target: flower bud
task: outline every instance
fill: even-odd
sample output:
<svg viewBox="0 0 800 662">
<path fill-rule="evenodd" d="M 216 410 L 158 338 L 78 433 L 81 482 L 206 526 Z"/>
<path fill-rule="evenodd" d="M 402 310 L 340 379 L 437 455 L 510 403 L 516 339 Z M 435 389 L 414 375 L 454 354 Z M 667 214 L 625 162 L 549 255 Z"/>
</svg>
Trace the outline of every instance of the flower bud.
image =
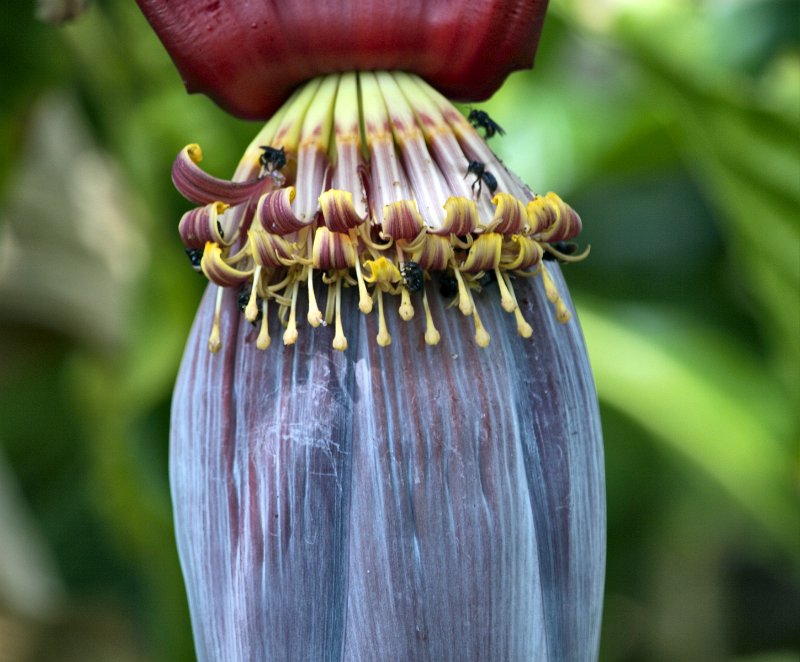
<svg viewBox="0 0 800 662">
<path fill-rule="evenodd" d="M 605 559 L 605 511 L 601 437 L 595 392 L 583 340 L 557 263 L 582 260 L 571 241 L 582 229 L 579 215 L 555 193 L 535 194 L 502 164 L 485 143 L 504 129 L 481 110 L 464 117 L 443 95 L 474 102 L 492 94 L 511 70 L 531 66 L 547 0 L 488 0 L 484 2 L 269 2 L 137 0 L 186 80 L 188 90 L 205 92 L 234 115 L 271 118 L 248 147 L 231 181 L 203 172 L 201 147 L 190 143 L 174 160 L 173 183 L 196 208 L 184 214 L 178 229 L 192 264 L 211 281 L 192 330 L 173 398 L 170 471 L 177 535 L 199 660 L 459 660 L 591 660 L 597 657 Z"/>
</svg>

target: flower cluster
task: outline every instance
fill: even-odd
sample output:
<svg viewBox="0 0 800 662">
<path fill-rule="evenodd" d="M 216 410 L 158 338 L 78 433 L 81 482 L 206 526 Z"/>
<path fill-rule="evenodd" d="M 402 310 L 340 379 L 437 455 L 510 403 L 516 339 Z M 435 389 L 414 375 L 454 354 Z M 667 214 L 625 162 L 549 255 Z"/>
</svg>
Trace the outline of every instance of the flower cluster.
<svg viewBox="0 0 800 662">
<path fill-rule="evenodd" d="M 513 284 L 514 278 L 539 276 L 559 322 L 571 319 L 543 260 L 549 256 L 566 262 L 578 259 L 564 243 L 581 232 L 581 218 L 553 192 L 536 196 L 496 158 L 477 131 L 482 125 L 488 137 L 500 128 L 483 113 L 473 113 L 471 123 L 446 99 L 416 76 L 404 73 L 362 72 L 329 75 L 312 80 L 294 94 L 251 143 L 231 181 L 216 179 L 199 168 L 202 152 L 196 143 L 182 149 L 173 166 L 173 182 L 185 197 L 200 206 L 184 214 L 178 229 L 194 266 L 219 287 L 217 311 L 209 340 L 210 351 L 219 350 L 219 304 L 224 287 L 241 288 L 240 302 L 246 319 L 261 326 L 255 345 L 264 350 L 272 343 L 268 330 L 269 304 L 273 302 L 284 325 L 283 344 L 297 341 L 298 295 L 307 295 L 307 320 L 310 325 L 335 324 L 334 349 L 343 350 L 348 346 L 341 324 L 342 287 L 358 287 L 358 308 L 367 315 L 377 305 L 379 320 L 378 345 L 391 344 L 385 318 L 386 296 L 399 297 L 399 316 L 408 321 L 415 315 L 414 299 L 420 299 L 426 321 L 425 342 L 433 346 L 441 340 L 428 305 L 428 295 L 445 296 L 474 322 L 476 344 L 486 347 L 490 338 L 480 319 L 476 295 L 495 281 L 503 309 L 515 316 L 518 334 L 529 338 L 533 331 L 518 307 Z M 318 302 L 320 282 L 328 287 L 323 313 Z"/>
</svg>

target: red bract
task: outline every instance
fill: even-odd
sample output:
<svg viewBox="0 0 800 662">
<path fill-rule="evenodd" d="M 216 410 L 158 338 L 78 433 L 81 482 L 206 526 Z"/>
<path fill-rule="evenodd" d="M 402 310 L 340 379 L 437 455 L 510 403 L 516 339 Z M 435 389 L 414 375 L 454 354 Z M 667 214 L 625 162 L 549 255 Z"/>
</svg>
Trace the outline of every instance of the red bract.
<svg viewBox="0 0 800 662">
<path fill-rule="evenodd" d="M 547 0 L 488 0 L 477 2 L 458 0 L 377 1 L 353 0 L 323 0 L 284 2 L 225 0 L 182 1 L 136 0 L 183 76 L 188 91 L 205 93 L 231 114 L 250 119 L 266 118 L 280 106 L 298 84 L 322 74 L 347 71 L 396 70 L 418 74 L 445 95 L 458 101 L 480 101 L 494 94 L 510 72 L 532 66 L 547 6 Z"/>
</svg>

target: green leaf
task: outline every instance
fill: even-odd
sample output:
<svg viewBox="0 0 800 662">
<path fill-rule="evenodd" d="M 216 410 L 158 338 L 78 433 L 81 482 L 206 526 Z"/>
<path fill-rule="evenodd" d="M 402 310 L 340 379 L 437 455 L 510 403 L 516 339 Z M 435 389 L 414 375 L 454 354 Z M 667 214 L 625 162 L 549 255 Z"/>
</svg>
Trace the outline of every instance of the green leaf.
<svg viewBox="0 0 800 662">
<path fill-rule="evenodd" d="M 613 308 L 609 306 L 580 304 L 579 308 L 601 400 L 621 411 L 648 431 L 666 447 L 709 477 L 755 518 L 774 539 L 796 554 L 796 531 L 800 529 L 800 518 L 791 494 L 791 461 L 789 452 L 781 438 L 792 425 L 784 416 L 788 410 L 780 390 L 746 353 L 729 344 L 720 332 L 715 333 L 684 320 L 678 326 L 675 313 L 661 314 L 641 308 Z"/>
</svg>

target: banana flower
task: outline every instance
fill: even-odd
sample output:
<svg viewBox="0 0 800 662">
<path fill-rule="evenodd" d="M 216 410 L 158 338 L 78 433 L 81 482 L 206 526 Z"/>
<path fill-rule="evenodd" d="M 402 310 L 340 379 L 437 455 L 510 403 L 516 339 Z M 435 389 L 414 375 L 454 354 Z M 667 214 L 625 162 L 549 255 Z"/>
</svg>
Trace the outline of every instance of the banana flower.
<svg viewBox="0 0 800 662">
<path fill-rule="evenodd" d="M 447 98 L 475 102 L 492 94 L 510 71 L 531 65 L 546 7 L 542 1 L 492 0 L 483 3 L 323 0 L 312 2 L 137 0 L 192 91 L 204 92 L 237 117 L 267 119 L 229 181 L 202 171 L 199 144 L 181 149 L 172 168 L 173 183 L 194 206 L 180 219 L 179 232 L 192 265 L 210 281 L 191 332 L 174 392 L 171 434 L 171 483 L 178 543 L 199 660 L 583 661 L 597 658 L 605 560 L 605 512 L 602 443 L 595 390 L 582 337 L 558 264 L 581 259 L 570 242 L 581 230 L 581 218 L 558 194 L 535 194 L 502 164 L 486 144 L 502 128 L 482 110 L 463 116 Z"/>
</svg>

